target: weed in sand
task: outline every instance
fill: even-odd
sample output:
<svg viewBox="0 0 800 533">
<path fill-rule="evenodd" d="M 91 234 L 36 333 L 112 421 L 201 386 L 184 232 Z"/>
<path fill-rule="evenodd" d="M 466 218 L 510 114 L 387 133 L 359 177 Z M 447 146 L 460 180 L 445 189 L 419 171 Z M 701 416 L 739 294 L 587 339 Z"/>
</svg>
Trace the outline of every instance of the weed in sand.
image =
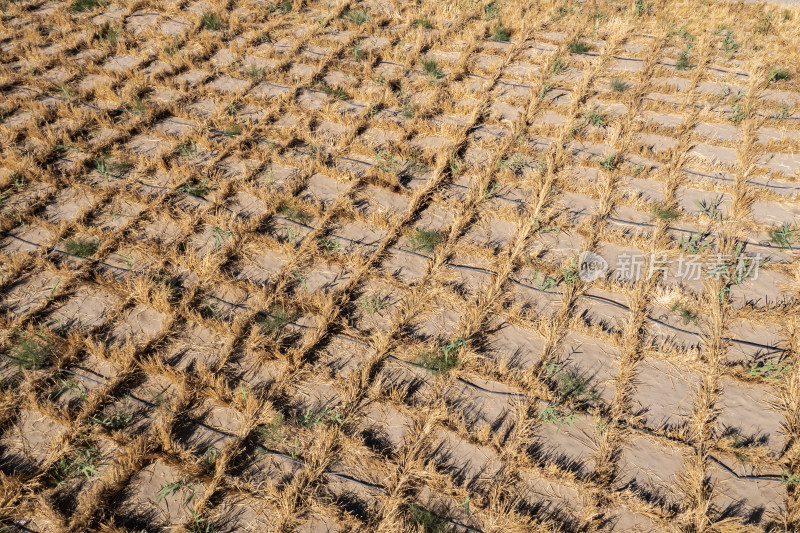
<svg viewBox="0 0 800 533">
<path fill-rule="evenodd" d="M 773 113 L 772 118 L 776 120 L 784 120 L 790 117 L 791 113 L 790 107 L 786 104 L 782 104 L 780 108 Z"/>
<path fill-rule="evenodd" d="M 191 482 L 184 477 L 182 477 L 175 481 L 164 484 L 160 489 L 157 496 L 157 503 L 160 504 L 167 498 L 174 495 L 183 490 L 187 489 L 191 486 Z M 196 492 L 197 485 L 195 485 L 185 500 L 184 505 L 190 504 Z"/>
<path fill-rule="evenodd" d="M 223 135 L 230 137 L 234 137 L 240 135 L 242 132 L 242 127 L 238 124 L 234 123 L 229 125 L 223 130 Z"/>
<path fill-rule="evenodd" d="M 342 88 L 338 87 L 334 88 L 327 85 L 323 83 L 319 83 L 315 85 L 316 89 L 323 91 L 326 95 L 332 96 L 341 100 L 348 100 L 349 98 L 348 94 Z"/>
<path fill-rule="evenodd" d="M 14 359 L 13 363 L 21 370 L 37 370 L 45 367 L 48 363 L 54 346 L 51 338 L 43 333 L 33 334 L 28 334 L 20 333 L 17 337 L 16 345 L 12 353 Z"/>
<path fill-rule="evenodd" d="M 418 526 L 425 533 L 447 533 L 450 529 L 447 524 L 447 521 L 429 510 L 414 504 L 410 504 L 409 508 L 409 512 L 412 522 Z"/>
<path fill-rule="evenodd" d="M 99 240 L 95 239 L 87 239 L 73 238 L 66 241 L 65 246 L 65 250 L 70 254 L 81 257 L 88 257 L 94 255 L 98 249 L 100 244 Z"/>
<path fill-rule="evenodd" d="M 173 36 L 173 40 L 171 45 L 164 47 L 164 52 L 167 56 L 171 58 L 175 56 L 181 49 L 183 45 L 179 41 L 177 34 L 176 36 Z"/>
<path fill-rule="evenodd" d="M 282 440 L 283 434 L 283 416 L 278 412 L 269 423 L 264 425 L 260 425 L 255 428 L 255 435 L 260 445 L 264 447 L 269 447 L 274 445 Z"/>
<path fill-rule="evenodd" d="M 430 29 L 432 26 L 428 18 L 422 17 L 424 18 L 419 18 L 414 21 L 414 25 L 419 28 L 426 29 Z"/>
<path fill-rule="evenodd" d="M 450 370 L 458 365 L 458 360 L 456 356 L 445 355 L 438 352 L 431 354 L 426 351 L 422 351 L 417 360 L 420 365 L 427 369 L 436 373 L 446 373 Z"/>
<path fill-rule="evenodd" d="M 215 533 L 216 530 L 211 522 L 210 522 L 192 507 L 187 505 L 187 509 L 192 517 L 192 523 L 188 525 L 187 530 L 190 533 Z"/>
<path fill-rule="evenodd" d="M 658 219 L 667 221 L 676 219 L 680 216 L 680 212 L 676 209 L 659 204 L 653 205 L 652 211 L 653 215 Z"/>
<path fill-rule="evenodd" d="M 554 406 L 548 406 L 540 411 L 536 417 L 543 423 L 556 425 L 560 429 L 562 425 L 566 424 L 570 426 L 574 423 L 578 416 L 573 411 L 563 410 Z"/>
<path fill-rule="evenodd" d="M 781 361 L 780 358 L 773 358 L 773 359 L 754 361 L 745 372 L 746 375 L 760 378 L 768 380 L 776 380 L 780 378 L 791 369 L 791 363 L 785 361 Z"/>
<path fill-rule="evenodd" d="M 495 3 L 489 3 L 485 8 L 485 13 L 487 19 L 491 20 L 495 18 L 499 15 L 500 7 Z"/>
<path fill-rule="evenodd" d="M 628 90 L 629 84 L 623 80 L 619 78 L 613 78 L 610 84 L 613 91 L 618 93 L 622 93 Z"/>
<path fill-rule="evenodd" d="M 179 143 L 176 149 L 177 153 L 184 157 L 191 158 L 191 159 L 196 158 L 199 153 L 199 150 L 194 140 L 190 139 L 186 142 Z"/>
<path fill-rule="evenodd" d="M 591 384 L 591 379 L 582 375 L 574 369 L 565 368 L 565 364 L 560 364 L 550 361 L 546 361 L 543 366 L 546 375 L 555 388 L 555 394 L 563 401 L 572 401 L 583 408 L 587 408 L 593 406 L 599 399 L 599 395 L 596 390 Z"/>
<path fill-rule="evenodd" d="M 683 321 L 684 325 L 691 323 L 697 325 L 699 324 L 698 315 L 690 310 L 690 309 L 679 302 L 674 302 L 670 309 L 673 313 L 677 311 L 680 317 Z"/>
<path fill-rule="evenodd" d="M 340 247 L 340 242 L 335 240 L 329 239 L 321 239 L 320 242 L 321 249 L 328 253 L 333 253 L 337 251 Z"/>
<path fill-rule="evenodd" d="M 677 61 L 675 65 L 676 70 L 688 70 L 694 67 L 689 60 L 689 47 L 681 52 Z"/>
<path fill-rule="evenodd" d="M 492 29 L 491 40 L 498 42 L 507 42 L 510 40 L 511 32 L 510 28 L 504 25 L 499 20 Z"/>
<path fill-rule="evenodd" d="M 422 59 L 422 63 L 423 69 L 428 76 L 430 81 L 434 82 L 440 78 L 444 77 L 444 73 L 439 69 L 435 60 L 431 59 L 430 60 Z"/>
<path fill-rule="evenodd" d="M 788 70 L 780 68 L 773 66 L 770 70 L 768 77 L 768 83 L 772 83 L 777 81 L 790 80 L 792 76 Z"/>
<path fill-rule="evenodd" d="M 366 11 L 363 10 L 349 9 L 344 17 L 350 22 L 356 24 L 362 24 L 368 21 L 369 17 Z"/>
<path fill-rule="evenodd" d="M 451 342 L 440 347 L 434 354 L 430 354 L 426 351 L 423 351 L 418 358 L 419 364 L 429 370 L 439 373 L 445 373 L 454 368 L 458 365 L 457 351 L 467 345 L 470 341 L 461 337 Z"/>
<path fill-rule="evenodd" d="M 428 230 L 421 228 L 417 228 L 407 236 L 410 244 L 411 244 L 412 251 L 422 251 L 428 253 L 433 253 L 435 248 L 441 241 L 441 233 L 435 230 Z"/>
<path fill-rule="evenodd" d="M 57 398 L 67 391 L 71 392 L 85 402 L 89 398 L 89 393 L 83 385 L 75 381 L 71 376 L 61 377 L 56 378 L 56 383 L 61 386 L 58 391 L 53 394 L 53 398 Z"/>
<path fill-rule="evenodd" d="M 598 161 L 598 165 L 602 168 L 609 171 L 616 169 L 619 163 L 619 155 L 615 153 L 616 154 L 611 154 L 605 158 L 600 161 Z"/>
<path fill-rule="evenodd" d="M 88 421 L 98 424 L 111 430 L 116 430 L 126 428 L 134 416 L 126 411 L 115 411 L 114 413 L 107 415 L 91 416 Z"/>
<path fill-rule="evenodd" d="M 545 83 L 542 87 L 542 88 L 539 95 L 540 100 L 545 98 L 546 95 L 553 89 L 553 85 L 550 83 Z"/>
<path fill-rule="evenodd" d="M 137 95 L 138 96 L 134 96 L 133 103 L 131 106 L 131 110 L 135 113 L 142 115 L 146 114 L 147 108 L 146 104 L 141 97 Z"/>
<path fill-rule="evenodd" d="M 723 49 L 725 53 L 730 55 L 736 52 L 740 46 L 735 40 L 734 32 L 730 30 L 726 30 L 724 39 L 722 45 Z"/>
<path fill-rule="evenodd" d="M 102 155 L 94 160 L 94 165 L 95 169 L 101 176 L 106 177 L 118 176 L 134 167 L 131 163 L 123 161 L 117 161 L 109 160 L 106 155 Z"/>
<path fill-rule="evenodd" d="M 66 85 L 62 83 L 56 85 L 59 89 L 64 98 L 69 99 L 70 99 L 74 98 L 77 94 L 74 90 L 70 88 Z"/>
<path fill-rule="evenodd" d="M 293 3 L 289 0 L 283 0 L 278 3 L 271 3 L 267 8 L 267 13 L 273 13 L 279 11 L 285 14 L 291 12 L 293 8 Z"/>
<path fill-rule="evenodd" d="M 752 463 L 753 459 L 753 455 L 751 448 L 753 445 L 752 439 L 744 438 L 739 433 L 733 433 L 731 441 L 729 445 L 738 463 L 742 465 L 747 465 Z"/>
<path fill-rule="evenodd" d="M 692 233 L 687 237 L 683 235 L 681 236 L 680 247 L 686 252 L 690 254 L 698 254 L 707 250 L 711 244 L 710 236 L 706 233 Z"/>
<path fill-rule="evenodd" d="M 177 191 L 182 193 L 201 198 L 204 198 L 208 191 L 207 180 L 203 180 L 202 182 L 198 183 L 192 181 L 183 185 L 178 187 Z"/>
<path fill-rule="evenodd" d="M 280 304 L 275 304 L 256 321 L 266 335 L 276 335 L 282 331 L 285 326 L 296 319 L 296 314 Z"/>
<path fill-rule="evenodd" d="M 380 149 L 375 151 L 375 162 L 377 167 L 384 172 L 395 174 L 400 170 L 400 163 L 394 155 L 384 150 Z"/>
<path fill-rule="evenodd" d="M 221 27 L 221 23 L 216 13 L 207 12 L 202 15 L 201 23 L 201 27 L 205 29 L 214 30 L 219 30 Z"/>
<path fill-rule="evenodd" d="M 104 39 L 112 46 L 116 45 L 119 35 L 121 31 L 121 28 L 116 28 L 112 22 L 108 21 L 106 25 L 105 31 L 102 35 L 103 40 Z"/>
<path fill-rule="evenodd" d="M 736 105 L 732 110 L 729 119 L 733 124 L 738 125 L 749 116 L 749 105 L 746 109 L 740 105 Z"/>
<path fill-rule="evenodd" d="M 82 12 L 89 11 L 101 5 L 101 2 L 98 0 L 76 0 L 71 6 L 71 10 L 74 12 Z"/>
<path fill-rule="evenodd" d="M 365 295 L 359 301 L 360 306 L 367 312 L 371 314 L 377 313 L 384 309 L 388 303 L 388 296 L 384 294 L 383 289 L 376 294 L 373 294 L 369 297 Z"/>
<path fill-rule="evenodd" d="M 563 272 L 562 277 L 563 282 L 567 285 L 571 285 L 577 282 L 580 278 L 580 273 L 577 259 L 573 258 L 572 262 L 565 268 Z"/>
<path fill-rule="evenodd" d="M 787 486 L 791 485 L 792 486 L 800 484 L 800 475 L 794 474 L 784 469 L 782 473 L 781 480 L 782 484 Z"/>
<path fill-rule="evenodd" d="M 716 221 L 720 221 L 724 220 L 723 214 L 719 209 L 723 199 L 722 193 L 715 196 L 710 200 L 695 201 L 696 206 L 700 209 L 701 213 Z"/>
<path fill-rule="evenodd" d="M 298 424 L 304 427 L 315 427 L 319 426 L 328 428 L 327 427 L 332 424 L 336 424 L 342 426 L 347 423 L 347 419 L 343 418 L 342 415 L 335 410 L 327 409 L 327 408 L 320 411 L 314 412 L 308 409 L 302 414 L 297 417 Z"/>
<path fill-rule="evenodd" d="M 774 10 L 772 10 L 767 13 L 761 18 L 759 20 L 755 28 L 755 33 L 765 35 L 769 32 L 772 27 L 772 19 L 774 15 Z"/>
<path fill-rule="evenodd" d="M 634 5 L 634 9 L 633 16 L 636 17 L 651 13 L 653 8 L 653 2 L 645 2 L 642 0 L 636 0 Z"/>
<path fill-rule="evenodd" d="M 568 43 L 568 46 L 570 53 L 577 54 L 583 54 L 591 50 L 591 45 L 579 39 L 574 39 Z"/>
<path fill-rule="evenodd" d="M 281 216 L 304 225 L 308 225 L 311 221 L 311 216 L 300 208 L 284 202 L 278 206 L 276 213 Z"/>
<path fill-rule="evenodd" d="M 788 249 L 792 249 L 792 246 L 796 240 L 797 233 L 800 233 L 800 228 L 793 228 L 787 223 L 778 228 L 774 229 L 769 232 L 771 242 L 782 248 Z"/>
<path fill-rule="evenodd" d="M 365 56 L 363 49 L 363 39 L 357 42 L 357 43 L 353 45 L 353 56 L 354 60 L 359 61 L 363 60 Z"/>
<path fill-rule="evenodd" d="M 593 107 L 584 113 L 584 122 L 593 126 L 598 127 L 603 127 L 607 125 L 608 121 L 608 116 L 600 111 L 599 111 L 597 107 Z"/>
<path fill-rule="evenodd" d="M 99 470 L 101 454 L 99 450 L 95 445 L 91 445 L 87 443 L 83 448 L 79 449 L 69 457 L 62 457 L 55 465 L 53 471 L 53 475 L 57 482 L 58 487 L 62 485 L 69 479 L 78 475 L 82 475 L 88 480 L 92 480 L 95 476 L 99 475 Z"/>
</svg>

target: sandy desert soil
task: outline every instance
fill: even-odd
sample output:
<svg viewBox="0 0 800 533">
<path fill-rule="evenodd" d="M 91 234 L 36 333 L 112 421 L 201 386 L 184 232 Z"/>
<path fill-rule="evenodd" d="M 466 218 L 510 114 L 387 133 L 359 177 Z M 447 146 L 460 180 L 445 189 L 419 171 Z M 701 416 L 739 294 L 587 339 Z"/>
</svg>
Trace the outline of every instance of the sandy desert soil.
<svg viewBox="0 0 800 533">
<path fill-rule="evenodd" d="M 800 66 L 800 8 L 741 2 L 432 0 L 32 1 L 0 2 L 0 530 L 44 532 L 122 531 L 263 532 L 791 531 L 800 525 L 800 323 Z M 587 277 L 584 251 L 609 267 Z"/>
</svg>

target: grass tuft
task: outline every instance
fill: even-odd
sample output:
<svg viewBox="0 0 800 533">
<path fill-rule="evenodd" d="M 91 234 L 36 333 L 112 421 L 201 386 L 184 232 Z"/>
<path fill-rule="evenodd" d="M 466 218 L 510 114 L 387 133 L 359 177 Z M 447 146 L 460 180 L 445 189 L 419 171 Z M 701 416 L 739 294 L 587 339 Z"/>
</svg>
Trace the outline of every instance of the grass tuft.
<svg viewBox="0 0 800 533">
<path fill-rule="evenodd" d="M 657 218 L 661 220 L 672 220 L 676 219 L 680 216 L 680 212 L 675 209 L 658 204 L 653 206 L 652 211 L 653 215 Z"/>
<path fill-rule="evenodd" d="M 421 60 L 423 69 L 432 81 L 434 81 L 444 77 L 444 73 L 439 69 L 435 60 L 431 59 L 429 60 L 423 59 Z"/>
<path fill-rule="evenodd" d="M 93 416 L 89 418 L 89 421 L 96 423 L 111 430 L 115 430 L 122 429 L 128 426 L 132 419 L 132 415 L 130 413 L 122 411 L 118 411 L 109 415 Z"/>
<path fill-rule="evenodd" d="M 611 87 L 614 92 L 621 93 L 627 91 L 630 86 L 628 83 L 623 80 L 618 78 L 611 79 Z"/>
<path fill-rule="evenodd" d="M 282 331 L 285 326 L 296 318 L 296 314 L 281 305 L 275 304 L 268 312 L 263 314 L 257 321 L 258 324 L 266 335 L 276 335 Z"/>
<path fill-rule="evenodd" d="M 75 0 L 70 8 L 74 12 L 84 12 L 89 11 L 101 5 L 99 0 Z"/>
<path fill-rule="evenodd" d="M 608 123 L 608 116 L 600 111 L 595 107 L 591 108 L 593 109 L 587 111 L 584 115 L 584 119 L 586 123 L 596 127 L 605 127 Z"/>
<path fill-rule="evenodd" d="M 429 510 L 412 503 L 409 507 L 409 513 L 412 521 L 425 533 L 447 533 L 449 529 L 445 520 Z"/>
<path fill-rule="evenodd" d="M 546 362 L 544 365 L 545 374 L 554 387 L 556 393 L 560 400 L 565 401 L 571 400 L 582 408 L 587 408 L 596 404 L 599 400 L 599 395 L 594 387 L 591 383 L 591 379 L 582 375 L 574 369 L 566 369 L 564 364 L 560 364 L 552 362 Z"/>
<path fill-rule="evenodd" d="M 255 434 L 258 441 L 261 446 L 266 447 L 272 446 L 280 441 L 283 435 L 283 416 L 278 412 L 268 424 L 257 426 L 255 429 Z"/>
<path fill-rule="evenodd" d="M 388 303 L 388 296 L 384 294 L 384 291 L 381 291 L 376 294 L 372 294 L 371 296 L 363 296 L 359 301 L 360 306 L 367 312 L 371 314 L 377 313 L 384 309 Z"/>
<path fill-rule="evenodd" d="M 424 350 L 418 357 L 418 363 L 427 369 L 437 373 L 445 373 L 459 365 L 457 354 L 459 349 L 467 345 L 471 341 L 459 338 L 454 341 L 440 347 L 435 353 L 431 354 Z"/>
<path fill-rule="evenodd" d="M 177 189 L 180 192 L 193 196 L 204 198 L 208 191 L 207 180 L 204 180 L 198 184 L 193 181 L 188 183 L 181 186 Z"/>
<path fill-rule="evenodd" d="M 100 474 L 99 470 L 101 454 L 96 445 L 89 445 L 78 450 L 70 457 L 61 458 L 54 467 L 53 474 L 56 479 L 59 486 L 64 484 L 69 479 L 78 475 L 83 475 L 86 479 L 91 480 Z"/>
<path fill-rule="evenodd" d="M 356 24 L 362 24 L 368 21 L 369 17 L 367 11 L 361 10 L 349 9 L 345 17 L 349 22 Z"/>
<path fill-rule="evenodd" d="M 680 53 L 678 60 L 675 65 L 676 70 L 680 70 L 680 71 L 692 69 L 693 67 L 689 60 L 689 47 Z"/>
<path fill-rule="evenodd" d="M 432 254 L 435 248 L 441 241 L 441 234 L 435 230 L 428 230 L 421 228 L 417 228 L 407 237 L 412 247 L 412 251 L 423 251 Z"/>
<path fill-rule="evenodd" d="M 572 54 L 584 54 L 592 49 L 591 45 L 583 41 L 578 39 L 573 39 L 575 40 L 570 41 L 568 45 L 569 49 Z"/>
<path fill-rule="evenodd" d="M 201 23 L 201 27 L 205 29 L 214 30 L 219 30 L 221 27 L 221 23 L 216 13 L 207 12 L 202 15 Z"/>
<path fill-rule="evenodd" d="M 37 370 L 47 366 L 53 347 L 53 341 L 46 335 L 41 333 L 39 334 L 19 334 L 16 345 L 12 353 L 14 358 L 14 365 L 21 370 Z"/>
<path fill-rule="evenodd" d="M 311 216 L 301 209 L 283 201 L 278 207 L 276 213 L 279 215 L 299 223 L 307 225 L 311 220 Z"/>
<path fill-rule="evenodd" d="M 510 28 L 504 25 L 502 22 L 498 21 L 492 29 L 491 40 L 498 42 L 507 42 L 510 40 L 511 32 Z"/>
<path fill-rule="evenodd" d="M 770 70 L 768 77 L 768 82 L 770 83 L 778 81 L 789 80 L 792 78 L 791 74 L 788 70 L 779 68 L 775 66 Z"/>
<path fill-rule="evenodd" d="M 66 241 L 65 248 L 68 253 L 81 257 L 88 257 L 95 254 L 100 244 L 99 240 L 95 239 L 87 240 L 77 238 L 73 238 Z"/>
<path fill-rule="evenodd" d="M 334 88 L 322 83 L 315 84 L 315 88 L 320 90 L 324 92 L 328 95 L 343 100 L 349 100 L 349 95 L 342 88 L 338 87 Z"/>
</svg>

